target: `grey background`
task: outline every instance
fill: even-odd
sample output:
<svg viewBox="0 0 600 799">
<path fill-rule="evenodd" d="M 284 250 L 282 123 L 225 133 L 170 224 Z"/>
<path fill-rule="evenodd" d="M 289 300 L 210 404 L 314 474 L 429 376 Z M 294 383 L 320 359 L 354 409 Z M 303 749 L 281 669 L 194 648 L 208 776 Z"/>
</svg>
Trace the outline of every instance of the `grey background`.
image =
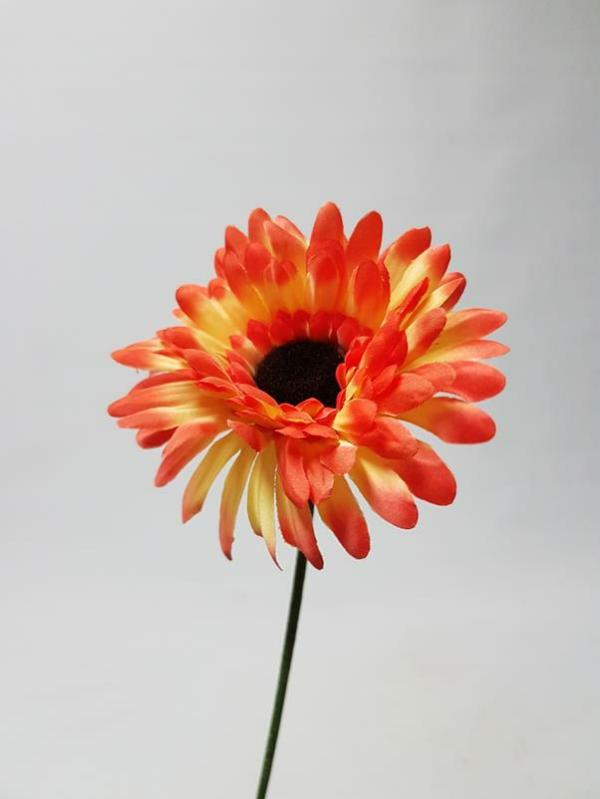
<svg viewBox="0 0 600 799">
<path fill-rule="evenodd" d="M 3 371 L 2 516 L 0 575 L 0 799 L 145 799 L 253 796 L 268 721 L 291 576 L 292 551 L 284 553 L 285 572 L 279 574 L 246 523 L 240 525 L 233 565 L 221 558 L 216 535 L 218 491 L 212 492 L 205 513 L 183 528 L 178 521 L 183 478 L 160 492 L 151 486 L 157 455 L 143 452 L 104 414 L 107 403 L 128 389 L 136 375 L 110 362 L 108 352 L 168 324 L 177 284 L 208 281 L 225 224 L 238 223 L 257 205 L 288 215 L 309 230 L 315 210 L 327 198 L 340 203 L 350 225 L 371 207 L 384 213 L 387 240 L 413 225 L 431 224 L 436 241 L 453 243 L 454 263 L 471 281 L 462 303 L 507 309 L 508 391 L 489 404 L 500 429 L 495 442 L 481 447 L 438 447 L 459 477 L 459 497 L 451 508 L 424 507 L 417 531 L 405 534 L 370 516 L 374 545 L 369 559 L 355 563 L 322 531 L 326 571 L 309 573 L 297 653 L 271 792 L 275 798 L 582 799 L 600 796 L 598 655 L 598 394 L 598 59 L 600 8 L 597 2 L 218 2 L 0 2 L 1 209 Z"/>
</svg>

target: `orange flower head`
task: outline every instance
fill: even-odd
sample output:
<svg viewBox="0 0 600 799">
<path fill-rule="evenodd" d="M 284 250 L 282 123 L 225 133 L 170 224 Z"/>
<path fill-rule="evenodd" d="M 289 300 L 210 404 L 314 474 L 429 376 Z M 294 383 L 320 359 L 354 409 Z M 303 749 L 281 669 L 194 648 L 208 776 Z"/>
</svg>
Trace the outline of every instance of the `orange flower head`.
<svg viewBox="0 0 600 799">
<path fill-rule="evenodd" d="M 317 569 L 324 564 L 314 532 L 311 503 L 349 554 L 359 559 L 369 554 L 370 538 L 365 520 L 350 486 L 350 480 L 377 514 L 400 528 L 413 528 L 419 517 L 414 497 L 440 505 L 452 503 L 457 489 L 453 474 L 430 446 L 416 436 L 418 427 L 449 443 L 481 443 L 494 437 L 495 422 L 474 403 L 499 394 L 506 382 L 501 372 L 481 361 L 506 353 L 506 346 L 484 338 L 506 322 L 504 313 L 480 308 L 453 311 L 465 287 L 464 275 L 449 271 L 450 246 L 432 246 L 429 228 L 409 230 L 381 252 L 382 218 L 374 211 L 361 218 L 348 238 L 338 208 L 329 202 L 319 210 L 309 240 L 285 216 L 272 218 L 260 208 L 250 214 L 247 235 L 234 227 L 226 228 L 224 246 L 215 252 L 215 277 L 207 286 L 183 285 L 176 291 L 178 324 L 112 354 L 117 362 L 151 373 L 108 409 L 123 428 L 135 428 L 140 447 L 164 447 L 155 485 L 163 486 L 206 449 L 183 494 L 183 521 L 199 512 L 217 475 L 233 459 L 224 482 L 220 511 L 220 543 L 226 557 L 231 558 L 236 516 L 246 486 L 248 520 L 275 560 L 277 526 L 286 542 L 300 550 Z"/>
</svg>

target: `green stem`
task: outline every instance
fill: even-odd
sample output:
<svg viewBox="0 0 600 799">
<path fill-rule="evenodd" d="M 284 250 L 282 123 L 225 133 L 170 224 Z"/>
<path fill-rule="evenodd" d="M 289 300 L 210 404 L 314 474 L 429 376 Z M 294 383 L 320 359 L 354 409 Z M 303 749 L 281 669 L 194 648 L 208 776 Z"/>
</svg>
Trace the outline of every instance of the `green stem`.
<svg viewBox="0 0 600 799">
<path fill-rule="evenodd" d="M 301 605 L 306 568 L 306 557 L 298 550 L 296 562 L 286 630 L 274 703 L 271 720 L 256 799 L 265 799 L 269 783 L 277 742 L 294 648 Z"/>
</svg>

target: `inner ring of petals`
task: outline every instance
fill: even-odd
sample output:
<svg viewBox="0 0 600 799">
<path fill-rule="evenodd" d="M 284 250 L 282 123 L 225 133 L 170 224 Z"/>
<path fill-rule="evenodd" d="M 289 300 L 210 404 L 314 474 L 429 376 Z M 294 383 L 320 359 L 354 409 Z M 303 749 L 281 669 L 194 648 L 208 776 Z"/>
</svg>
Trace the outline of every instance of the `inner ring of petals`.
<svg viewBox="0 0 600 799">
<path fill-rule="evenodd" d="M 340 386 L 336 378 L 337 367 L 344 361 L 344 352 L 335 342 L 301 339 L 288 342 L 271 350 L 257 366 L 254 379 L 257 387 L 268 394 L 279 403 L 287 403 L 296 405 L 309 398 L 315 398 L 328 407 L 335 407 Z"/>
</svg>

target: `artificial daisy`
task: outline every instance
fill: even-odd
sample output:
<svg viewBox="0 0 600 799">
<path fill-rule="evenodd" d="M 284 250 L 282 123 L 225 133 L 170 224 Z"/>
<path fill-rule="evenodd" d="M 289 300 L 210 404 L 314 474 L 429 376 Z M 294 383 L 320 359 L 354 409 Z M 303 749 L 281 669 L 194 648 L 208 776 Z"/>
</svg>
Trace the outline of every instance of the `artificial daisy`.
<svg viewBox="0 0 600 799">
<path fill-rule="evenodd" d="M 382 220 L 378 212 L 367 213 L 347 237 L 338 207 L 329 202 L 319 210 L 309 238 L 284 216 L 272 218 L 260 208 L 250 214 L 247 233 L 228 226 L 223 247 L 215 252 L 215 277 L 207 286 L 183 285 L 177 291 L 176 326 L 160 329 L 155 336 L 112 353 L 117 362 L 151 374 L 108 408 L 121 427 L 137 429 L 137 441 L 143 448 L 164 447 L 155 482 L 159 487 L 169 482 L 189 463 L 199 458 L 183 495 L 183 518 L 186 522 L 201 510 L 214 479 L 227 467 L 220 508 L 220 541 L 224 554 L 230 559 L 238 507 L 247 488 L 247 514 L 254 533 L 262 536 L 272 557 L 276 559 L 277 530 L 318 569 L 323 563 L 313 526 L 312 505 L 349 554 L 362 559 L 370 550 L 370 535 L 356 496 L 356 489 L 379 516 L 400 528 L 413 528 L 419 518 L 415 498 L 442 505 L 453 502 L 456 482 L 447 465 L 420 436 L 423 430 L 449 443 L 481 443 L 494 437 L 493 418 L 474 404 L 500 393 L 505 382 L 502 372 L 481 361 L 506 353 L 505 345 L 484 338 L 502 325 L 507 317 L 499 311 L 477 308 L 454 311 L 466 285 L 463 274 L 448 271 L 451 250 L 446 244 L 432 248 L 429 228 L 410 229 L 382 251 Z"/>
</svg>

